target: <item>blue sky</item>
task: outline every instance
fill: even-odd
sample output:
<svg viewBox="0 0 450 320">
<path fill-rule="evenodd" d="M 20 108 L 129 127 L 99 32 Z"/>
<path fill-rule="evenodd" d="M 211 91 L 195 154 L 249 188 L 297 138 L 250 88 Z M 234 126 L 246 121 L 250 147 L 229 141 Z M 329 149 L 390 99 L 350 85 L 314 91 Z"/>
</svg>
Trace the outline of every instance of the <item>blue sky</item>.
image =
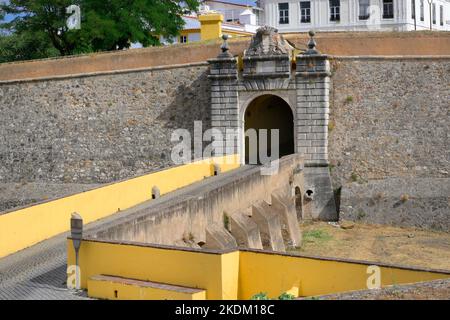
<svg viewBox="0 0 450 320">
<path fill-rule="evenodd" d="M 6 15 L 5 19 L 3 20 L 6 21 L 8 22 L 12 20 L 13 16 L 11 15 Z M 8 2 L 7 0 L 0 0 L 0 4 L 4 4 Z M 2 21 L 1 19 L 0 21 Z"/>
</svg>

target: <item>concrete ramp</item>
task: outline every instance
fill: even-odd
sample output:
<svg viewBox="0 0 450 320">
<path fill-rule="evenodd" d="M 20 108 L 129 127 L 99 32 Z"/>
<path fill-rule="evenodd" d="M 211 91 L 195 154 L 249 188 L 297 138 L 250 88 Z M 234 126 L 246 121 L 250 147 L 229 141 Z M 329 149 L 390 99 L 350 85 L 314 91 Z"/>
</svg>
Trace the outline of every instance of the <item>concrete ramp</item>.
<svg viewBox="0 0 450 320">
<path fill-rule="evenodd" d="M 202 248 L 213 249 L 218 249 L 222 250 L 227 249 L 233 249 L 238 247 L 235 238 L 223 227 L 216 224 L 212 224 L 206 228 L 206 239 L 205 244 Z"/>
<path fill-rule="evenodd" d="M 256 202 L 252 207 L 252 219 L 257 225 L 260 230 L 262 242 L 264 249 L 276 251 L 285 252 L 285 247 L 282 236 L 280 220 L 278 215 L 273 212 L 271 207 L 268 203 L 264 201 Z"/>
<path fill-rule="evenodd" d="M 271 200 L 272 204 L 271 207 L 274 212 L 281 218 L 281 226 L 283 230 L 286 230 L 289 236 L 292 247 L 297 247 L 301 246 L 301 242 L 302 238 L 297 217 L 295 203 L 295 198 L 288 195 L 280 190 L 276 190 L 271 196 Z"/>
<path fill-rule="evenodd" d="M 245 211 L 240 211 L 233 213 L 230 217 L 230 231 L 233 236 L 236 240 L 240 247 L 242 246 L 254 249 L 263 249 L 261 238 L 260 231 L 256 223 L 249 217 Z"/>
</svg>

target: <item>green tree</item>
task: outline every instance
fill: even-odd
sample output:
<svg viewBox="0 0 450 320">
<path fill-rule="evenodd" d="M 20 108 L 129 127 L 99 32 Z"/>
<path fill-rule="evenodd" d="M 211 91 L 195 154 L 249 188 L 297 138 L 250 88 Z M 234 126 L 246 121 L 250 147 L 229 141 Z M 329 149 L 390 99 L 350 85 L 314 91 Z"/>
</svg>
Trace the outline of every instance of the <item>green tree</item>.
<svg viewBox="0 0 450 320">
<path fill-rule="evenodd" d="M 170 0 L 12 0 L 8 3 L 0 5 L 5 14 L 11 14 L 15 17 L 12 21 L 0 23 L 0 56 L 0 60 L 12 59 L 17 60 L 21 59 L 46 57 L 54 55 L 67 55 L 99 51 L 118 50 L 130 47 L 131 43 L 139 42 L 144 46 L 159 45 L 159 36 L 170 37 L 177 36 L 184 25 L 182 15 L 189 11 L 196 10 L 199 4 L 199 0 L 186 0 L 182 1 Z M 73 4 L 80 6 L 81 10 L 81 29 L 75 30 L 69 30 L 66 25 L 66 21 L 69 16 L 66 12 L 66 7 Z M 5 43 L 10 44 L 7 49 L 3 48 Z"/>
</svg>

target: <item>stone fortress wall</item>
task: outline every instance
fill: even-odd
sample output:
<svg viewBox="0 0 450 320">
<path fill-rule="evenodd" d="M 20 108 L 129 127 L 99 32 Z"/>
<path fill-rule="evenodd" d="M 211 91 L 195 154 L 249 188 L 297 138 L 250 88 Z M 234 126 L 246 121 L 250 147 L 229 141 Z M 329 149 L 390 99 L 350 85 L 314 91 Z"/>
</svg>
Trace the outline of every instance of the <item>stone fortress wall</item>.
<svg viewBox="0 0 450 320">
<path fill-rule="evenodd" d="M 421 227 L 427 227 L 439 230 L 450 230 L 450 57 L 436 58 L 425 57 L 409 58 L 388 57 L 384 58 L 355 58 L 348 57 L 332 60 L 333 70 L 332 83 L 330 96 L 329 155 L 333 183 L 336 188 L 342 186 L 341 195 L 341 217 L 378 223 L 388 223 Z"/>
<path fill-rule="evenodd" d="M 208 64 L 202 62 L 193 64 L 91 74 L 34 80 L 0 81 L 0 189 L 0 210 L 42 199 L 42 189 L 49 183 L 55 191 L 45 197 L 51 197 L 89 186 L 113 181 L 171 165 L 170 152 L 173 145 L 170 141 L 171 132 L 178 127 L 193 130 L 194 120 L 202 120 L 206 130 L 210 125 L 210 83 L 207 77 Z M 331 57 L 332 74 L 331 78 L 329 140 L 328 146 L 330 166 L 334 188 L 341 193 L 341 209 L 344 217 L 382 223 L 390 215 L 393 223 L 448 229 L 449 200 L 450 118 L 450 57 Z M 414 205 L 414 198 L 426 194 L 430 201 Z M 408 221 L 412 209 L 419 220 Z M 430 223 L 429 213 L 439 221 Z M 321 49 L 320 36 L 317 47 Z"/>
<path fill-rule="evenodd" d="M 173 129 L 184 128 L 192 132 L 195 120 L 201 120 L 206 128 L 210 125 L 209 105 L 210 89 L 207 77 L 207 62 L 177 67 L 151 68 L 145 71 L 105 74 L 0 84 L 0 211 L 46 199 L 82 191 L 95 185 L 115 181 L 172 165 L 170 158 L 172 146 L 170 140 Z"/>
</svg>

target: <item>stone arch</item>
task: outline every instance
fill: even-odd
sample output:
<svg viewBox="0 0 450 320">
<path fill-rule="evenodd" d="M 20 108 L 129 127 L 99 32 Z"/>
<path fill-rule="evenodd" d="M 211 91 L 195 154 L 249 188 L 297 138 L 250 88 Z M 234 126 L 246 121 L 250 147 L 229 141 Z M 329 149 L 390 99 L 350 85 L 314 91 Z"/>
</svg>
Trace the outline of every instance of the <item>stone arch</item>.
<svg viewBox="0 0 450 320">
<path fill-rule="evenodd" d="M 260 162 L 259 156 L 257 155 L 259 148 L 259 129 L 279 129 L 279 157 L 290 154 L 295 153 L 295 111 L 286 99 L 278 95 L 270 93 L 263 93 L 255 96 L 247 102 L 241 110 L 240 114 L 242 126 L 242 137 L 241 141 L 243 148 L 241 149 L 243 153 L 243 159 L 247 164 L 251 158 L 256 159 Z M 258 148 L 251 148 L 248 144 L 250 139 L 246 138 L 245 134 L 248 129 L 255 129 L 258 143 Z M 269 154 L 271 152 L 270 148 L 271 144 L 270 139 L 270 134 L 269 132 L 267 145 Z"/>
</svg>

